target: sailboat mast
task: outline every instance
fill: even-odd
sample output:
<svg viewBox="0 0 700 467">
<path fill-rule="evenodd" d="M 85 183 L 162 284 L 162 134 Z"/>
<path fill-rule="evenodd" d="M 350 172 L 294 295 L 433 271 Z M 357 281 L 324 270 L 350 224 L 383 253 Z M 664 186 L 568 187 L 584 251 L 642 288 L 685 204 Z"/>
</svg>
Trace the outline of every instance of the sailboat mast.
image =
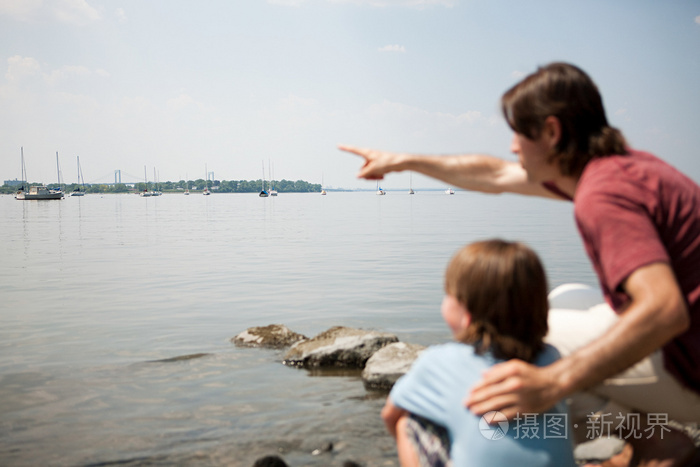
<svg viewBox="0 0 700 467">
<path fill-rule="evenodd" d="M 59 160 L 58 151 L 56 151 L 56 160 L 57 170 L 57 174 L 59 189 L 60 191 L 61 186 L 60 171 Z"/>
<path fill-rule="evenodd" d="M 21 147 L 21 164 L 22 182 L 22 189 L 25 189 L 24 186 L 26 183 L 26 173 L 24 160 L 23 155 L 23 147 Z"/>
<path fill-rule="evenodd" d="M 81 184 L 84 188 L 85 184 L 84 181 L 84 177 L 82 173 L 82 169 L 79 162 L 79 156 L 77 156 L 78 158 L 78 166 L 80 181 Z"/>
</svg>

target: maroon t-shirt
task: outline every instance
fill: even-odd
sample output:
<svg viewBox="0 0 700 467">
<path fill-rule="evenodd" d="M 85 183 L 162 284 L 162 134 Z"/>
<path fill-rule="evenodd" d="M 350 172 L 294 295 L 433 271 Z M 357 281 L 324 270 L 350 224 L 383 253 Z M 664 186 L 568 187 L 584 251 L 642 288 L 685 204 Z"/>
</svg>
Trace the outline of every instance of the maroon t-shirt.
<svg viewBox="0 0 700 467">
<path fill-rule="evenodd" d="M 629 155 L 612 156 L 594 159 L 587 164 L 578 183 L 574 201 L 574 210 L 578 228 L 597 274 L 606 299 L 615 310 L 620 310 L 630 299 L 621 289 L 621 284 L 636 269 L 655 262 L 664 262 L 671 265 L 687 303 L 691 321 L 690 329 L 663 347 L 665 367 L 687 386 L 700 393 L 700 187 L 676 169 L 650 154 L 631 150 Z M 555 192 L 550 183 L 544 185 Z"/>
</svg>

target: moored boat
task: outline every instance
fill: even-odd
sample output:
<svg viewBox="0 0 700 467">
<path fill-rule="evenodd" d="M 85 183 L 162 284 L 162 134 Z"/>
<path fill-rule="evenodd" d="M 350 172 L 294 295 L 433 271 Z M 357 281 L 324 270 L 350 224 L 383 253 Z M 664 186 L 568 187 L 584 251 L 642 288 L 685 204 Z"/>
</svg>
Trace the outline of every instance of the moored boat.
<svg viewBox="0 0 700 467">
<path fill-rule="evenodd" d="M 82 186 L 82 191 L 80 187 L 79 187 L 73 191 L 70 195 L 71 196 L 84 196 L 86 192 L 85 188 L 84 179 L 83 179 L 81 167 L 80 168 L 79 156 L 75 156 L 77 157 L 78 177 L 78 181 Z"/>
<path fill-rule="evenodd" d="M 61 199 L 64 197 L 64 193 L 59 190 L 52 190 L 43 185 L 37 185 L 33 186 L 30 186 L 28 191 L 21 190 L 16 193 L 15 198 L 19 200 L 44 200 Z"/>
<path fill-rule="evenodd" d="M 386 191 L 381 188 L 377 181 L 377 187 L 376 194 L 379 195 L 386 195 Z"/>
<path fill-rule="evenodd" d="M 207 166 L 205 163 L 205 185 L 203 191 L 203 195 L 207 196 L 211 194 L 208 187 L 209 177 L 208 168 L 207 170 Z"/>
<path fill-rule="evenodd" d="M 277 190 L 274 189 L 272 170 L 270 160 L 269 162 L 269 179 L 270 177 L 269 184 L 269 195 L 272 196 L 277 196 L 278 194 Z"/>
<path fill-rule="evenodd" d="M 263 178 L 262 176 L 261 183 L 261 192 L 259 193 L 259 197 L 267 197 L 269 196 L 269 192 L 265 189 L 265 181 L 264 162 L 263 160 L 262 166 Z"/>
<path fill-rule="evenodd" d="M 56 190 L 47 188 L 45 185 L 36 185 L 30 186 L 28 190 L 25 188 L 27 184 L 26 178 L 26 172 L 23 154 L 23 147 L 21 147 L 21 155 L 22 179 L 23 183 L 21 188 L 15 193 L 15 199 L 22 200 L 47 200 L 60 199 L 64 198 L 64 194 L 60 187 L 60 169 L 58 165 L 58 152 L 56 153 L 57 161 L 57 169 L 59 176 L 59 189 Z"/>
</svg>

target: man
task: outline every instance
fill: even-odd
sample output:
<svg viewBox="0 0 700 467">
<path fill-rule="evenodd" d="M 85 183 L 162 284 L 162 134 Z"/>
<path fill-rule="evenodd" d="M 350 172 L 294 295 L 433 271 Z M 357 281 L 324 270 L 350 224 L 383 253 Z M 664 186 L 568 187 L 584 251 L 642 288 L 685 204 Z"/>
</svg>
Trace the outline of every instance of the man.
<svg viewBox="0 0 700 467">
<path fill-rule="evenodd" d="M 476 415 L 497 409 L 508 417 L 545 410 L 560 400 L 586 391 L 613 401 L 640 416 L 641 425 L 627 429 L 633 452 L 632 465 L 683 465 L 695 452 L 691 440 L 677 430 L 666 431 L 659 440 L 659 430 L 651 430 L 654 436 L 641 436 L 631 431 L 652 429 L 648 415 L 663 413 L 677 421 L 700 421 L 700 186 L 655 156 L 629 149 L 621 133 L 608 124 L 599 92 L 590 78 L 579 68 L 565 63 L 553 63 L 531 74 L 504 94 L 501 105 L 505 118 L 515 133 L 511 149 L 518 156 L 519 164 L 479 154 L 438 157 L 394 153 L 340 146 L 366 159 L 358 177 L 380 180 L 387 173 L 406 170 L 416 171 L 466 189 L 492 193 L 511 192 L 573 201 L 578 228 L 600 281 L 605 298 L 618 315 L 613 324 L 596 335 L 587 336 L 577 349 L 564 349 L 565 358 L 541 369 L 515 359 L 492 368 L 470 392 L 466 404 Z M 550 342 L 566 341 L 567 337 L 552 336 Z M 590 405 L 589 414 L 601 408 Z M 594 321 L 589 328 L 600 328 Z"/>
</svg>

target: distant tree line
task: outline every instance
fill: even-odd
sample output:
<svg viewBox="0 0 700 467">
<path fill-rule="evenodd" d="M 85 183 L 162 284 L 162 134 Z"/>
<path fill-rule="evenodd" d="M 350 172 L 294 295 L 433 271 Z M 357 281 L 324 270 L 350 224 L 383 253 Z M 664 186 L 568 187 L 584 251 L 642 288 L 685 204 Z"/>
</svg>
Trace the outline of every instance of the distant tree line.
<svg viewBox="0 0 700 467">
<path fill-rule="evenodd" d="M 226 181 L 197 179 L 190 181 L 181 180 L 177 182 L 146 183 L 142 182 L 133 184 L 87 184 L 83 187 L 79 184 L 64 184 L 60 187 L 67 193 L 80 189 L 90 193 L 123 193 L 143 191 L 147 189 L 151 191 L 156 190 L 165 192 L 172 191 L 183 191 L 187 188 L 194 191 L 201 191 L 207 185 L 211 191 L 222 193 L 247 193 L 260 192 L 263 186 L 262 180 L 237 180 Z M 272 188 L 281 193 L 302 192 L 321 192 L 321 184 L 313 184 L 302 180 L 292 181 L 284 180 L 272 181 Z M 0 189 L 0 193 L 9 194 L 16 192 L 20 187 L 17 186 L 2 185 Z M 57 183 L 46 185 L 50 188 L 59 188 Z M 265 189 L 270 190 L 270 183 L 265 180 Z M 36 185 L 41 185 L 41 183 L 28 183 L 27 186 Z"/>
</svg>

